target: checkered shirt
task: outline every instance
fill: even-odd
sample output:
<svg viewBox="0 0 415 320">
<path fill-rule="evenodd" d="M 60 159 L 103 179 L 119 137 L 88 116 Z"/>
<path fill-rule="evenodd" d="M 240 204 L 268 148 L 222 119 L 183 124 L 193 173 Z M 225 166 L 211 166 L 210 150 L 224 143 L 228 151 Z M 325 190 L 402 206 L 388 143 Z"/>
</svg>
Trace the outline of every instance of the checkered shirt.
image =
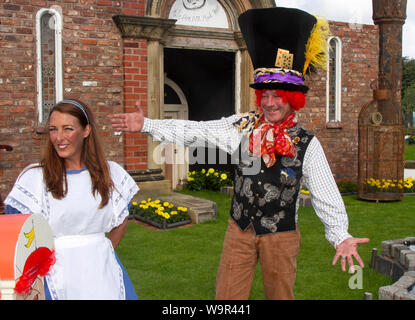
<svg viewBox="0 0 415 320">
<path fill-rule="evenodd" d="M 310 192 L 312 205 L 317 215 L 324 225 L 326 239 L 335 247 L 343 241 L 351 236 L 348 232 L 348 219 L 343 200 L 341 196 L 324 153 L 324 151 L 318 139 L 313 137 L 306 151 L 303 163 L 303 181 Z M 214 145 L 231 155 L 240 145 L 243 136 L 233 124 L 242 116 L 240 114 L 236 114 L 229 117 L 225 117 L 218 120 L 204 121 L 203 122 L 175 119 L 169 119 L 161 120 L 145 118 L 142 132 L 151 136 L 157 141 L 168 143 L 173 143 L 189 147 L 203 147 Z"/>
</svg>

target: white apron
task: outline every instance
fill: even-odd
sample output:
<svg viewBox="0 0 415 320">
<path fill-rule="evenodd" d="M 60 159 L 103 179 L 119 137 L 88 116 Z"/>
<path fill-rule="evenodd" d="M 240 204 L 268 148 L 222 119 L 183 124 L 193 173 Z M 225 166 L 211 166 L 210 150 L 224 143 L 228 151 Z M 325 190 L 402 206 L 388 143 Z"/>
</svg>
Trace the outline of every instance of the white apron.
<svg viewBox="0 0 415 320">
<path fill-rule="evenodd" d="M 125 299 L 125 292 L 122 269 L 118 263 L 110 240 L 106 237 L 105 233 L 120 225 L 128 215 L 128 206 L 129 202 L 138 189 L 137 185 L 124 169 L 114 162 L 108 162 L 115 187 L 107 205 L 102 208 L 98 208 L 101 201 L 99 194 L 94 196 L 91 191 L 91 180 L 88 170 L 67 173 L 68 185 L 68 194 L 61 200 L 56 199 L 46 190 L 43 180 L 42 170 L 38 168 L 28 170 L 19 176 L 14 187 L 4 202 L 24 213 L 40 213 L 45 216 L 52 230 L 54 238 L 56 262 L 49 274 L 45 277 L 52 299 Z"/>
<path fill-rule="evenodd" d="M 56 262 L 46 279 L 52 298 L 62 300 L 83 300 L 92 298 L 98 300 L 125 299 L 125 294 L 122 270 L 116 260 L 111 242 L 106 238 L 104 233 L 98 233 L 87 235 L 65 236 L 55 238 L 55 246 Z"/>
</svg>

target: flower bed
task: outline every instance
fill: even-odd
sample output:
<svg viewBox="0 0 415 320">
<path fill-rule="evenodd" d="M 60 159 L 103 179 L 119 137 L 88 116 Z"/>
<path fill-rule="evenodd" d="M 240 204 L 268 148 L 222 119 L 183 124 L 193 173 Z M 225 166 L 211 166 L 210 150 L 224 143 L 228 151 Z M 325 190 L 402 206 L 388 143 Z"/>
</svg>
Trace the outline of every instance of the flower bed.
<svg viewBox="0 0 415 320">
<path fill-rule="evenodd" d="M 139 203 L 133 202 L 131 207 L 130 212 L 135 219 L 146 223 L 156 227 L 160 229 L 166 229 L 175 227 L 191 223 L 190 217 L 188 213 L 188 209 L 184 207 L 178 206 L 168 202 L 163 202 L 160 200 L 156 200 L 152 201 L 149 197 L 147 200 L 144 200 Z"/>
<path fill-rule="evenodd" d="M 414 188 L 413 177 L 409 177 L 403 180 L 380 179 L 372 179 L 374 178 L 366 179 L 363 183 L 368 186 L 368 190 L 372 190 L 375 192 L 400 192 L 402 191 L 406 193 L 411 193 L 415 192 Z"/>
<path fill-rule="evenodd" d="M 208 169 L 203 169 L 199 171 L 194 171 L 186 173 L 188 176 L 186 186 L 189 190 L 195 191 L 199 191 L 204 189 L 209 190 L 218 191 L 224 186 L 232 186 L 232 181 L 228 172 L 224 171 L 217 171 L 212 168 Z"/>
</svg>

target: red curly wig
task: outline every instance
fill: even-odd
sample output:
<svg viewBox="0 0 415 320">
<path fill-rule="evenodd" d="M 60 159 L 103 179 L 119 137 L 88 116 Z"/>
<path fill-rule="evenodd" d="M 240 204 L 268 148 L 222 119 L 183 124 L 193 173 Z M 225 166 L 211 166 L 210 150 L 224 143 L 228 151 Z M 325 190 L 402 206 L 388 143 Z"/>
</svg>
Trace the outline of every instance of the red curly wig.
<svg viewBox="0 0 415 320">
<path fill-rule="evenodd" d="M 305 106 L 306 102 L 306 94 L 303 93 L 298 91 L 290 91 L 275 89 L 277 90 L 275 90 L 278 96 L 283 98 L 283 102 L 288 102 L 292 108 L 296 111 L 297 111 Z M 256 98 L 256 106 L 259 107 L 261 106 L 261 101 L 263 92 L 269 89 L 257 89 L 255 90 Z"/>
</svg>

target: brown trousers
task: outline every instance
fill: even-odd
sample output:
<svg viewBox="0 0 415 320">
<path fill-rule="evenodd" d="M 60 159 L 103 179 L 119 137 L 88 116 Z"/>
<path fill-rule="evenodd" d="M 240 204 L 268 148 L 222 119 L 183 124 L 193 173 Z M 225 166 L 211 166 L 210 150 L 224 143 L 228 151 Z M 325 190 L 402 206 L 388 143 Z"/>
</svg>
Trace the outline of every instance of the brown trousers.
<svg viewBox="0 0 415 320">
<path fill-rule="evenodd" d="M 264 288 L 267 299 L 271 300 L 294 299 L 293 291 L 296 275 L 296 260 L 298 255 L 300 243 L 300 233 L 298 227 L 296 231 L 292 232 L 284 232 L 261 236 L 256 236 L 251 225 L 245 232 L 242 232 L 235 222 L 230 218 L 228 224 L 228 228 L 225 236 L 224 245 L 221 258 L 216 281 L 216 299 L 221 300 L 245 300 L 249 298 L 250 291 L 254 275 L 256 265 L 259 259 L 261 264 Z"/>
</svg>

